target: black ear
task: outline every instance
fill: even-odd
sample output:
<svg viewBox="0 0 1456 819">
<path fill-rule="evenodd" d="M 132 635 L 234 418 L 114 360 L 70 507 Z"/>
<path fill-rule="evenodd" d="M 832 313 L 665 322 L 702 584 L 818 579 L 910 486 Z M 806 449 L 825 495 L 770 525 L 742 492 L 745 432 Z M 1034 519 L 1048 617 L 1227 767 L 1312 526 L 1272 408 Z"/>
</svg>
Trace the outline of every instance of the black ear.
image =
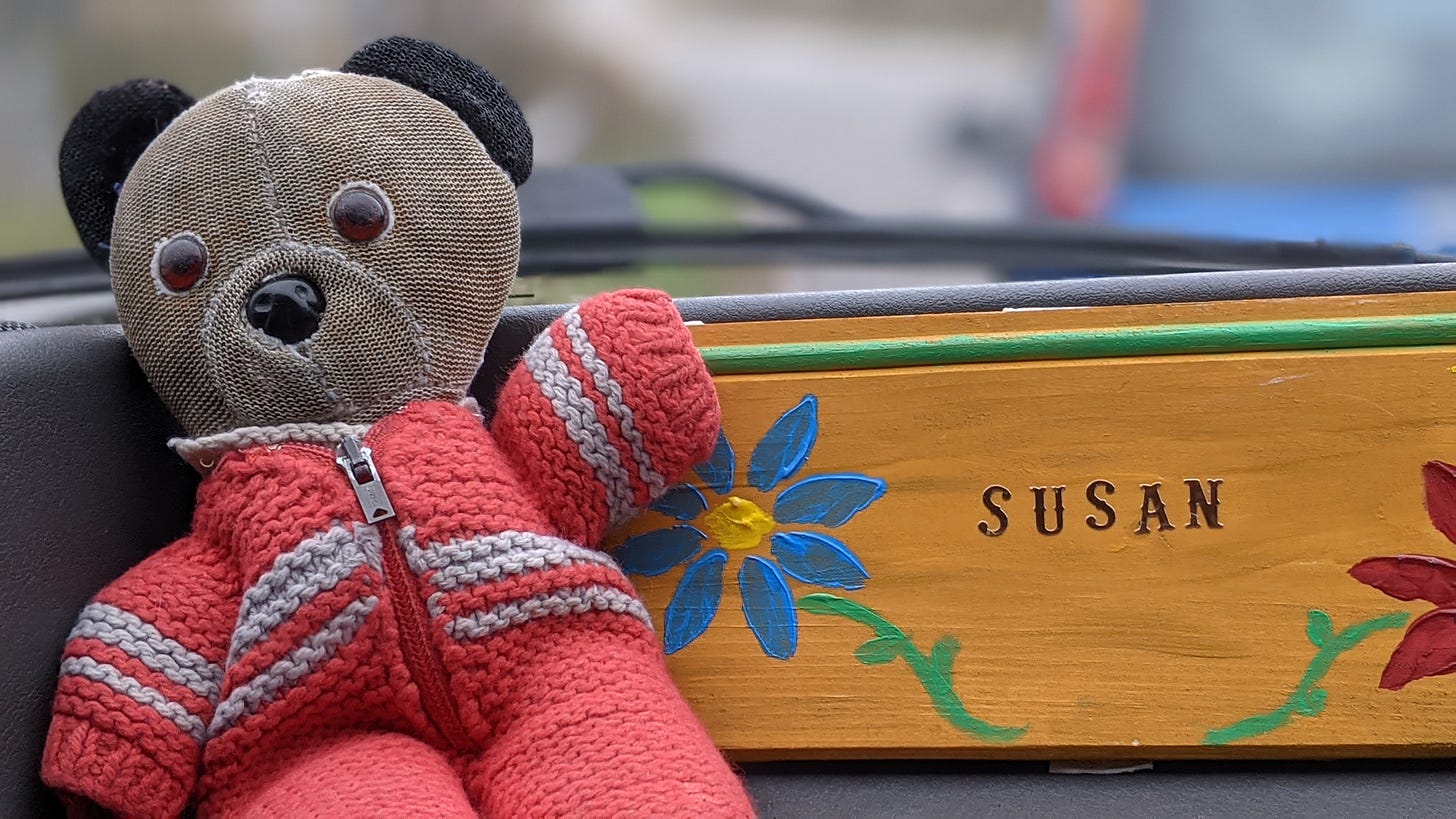
<svg viewBox="0 0 1456 819">
<path fill-rule="evenodd" d="M 62 141 L 60 153 L 60 179 L 63 197 L 87 252 L 103 267 L 108 264 L 110 236 L 119 187 L 143 151 L 170 122 L 193 104 L 194 100 L 183 91 L 162 80 L 144 79 L 128 81 L 96 93 L 74 117 Z"/>
<path fill-rule="evenodd" d="M 531 173 L 533 146 L 532 134 L 518 105 L 496 78 L 478 65 L 439 45 L 402 36 L 378 39 L 360 49 L 343 65 L 343 72 L 381 77 L 400 83 L 423 93 L 452 109 L 481 141 L 490 156 L 511 178 L 517 186 L 524 183 Z"/>
</svg>

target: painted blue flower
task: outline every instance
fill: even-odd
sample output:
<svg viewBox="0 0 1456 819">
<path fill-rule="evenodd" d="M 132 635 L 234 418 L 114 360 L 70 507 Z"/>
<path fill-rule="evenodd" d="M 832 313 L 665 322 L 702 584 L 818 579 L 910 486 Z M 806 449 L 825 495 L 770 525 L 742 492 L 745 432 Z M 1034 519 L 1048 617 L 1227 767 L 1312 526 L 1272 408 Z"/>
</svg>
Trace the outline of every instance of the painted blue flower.
<svg viewBox="0 0 1456 819">
<path fill-rule="evenodd" d="M 723 591 L 723 577 L 732 552 L 755 550 L 768 537 L 770 557 L 746 553 L 736 575 L 746 621 L 766 656 L 787 660 L 796 652 L 798 638 L 797 612 L 787 578 L 826 588 L 853 590 L 863 588 L 869 572 L 843 542 L 823 532 L 796 529 L 778 532 L 779 526 L 807 524 L 838 528 L 885 493 L 886 481 L 853 472 L 808 476 L 786 486 L 773 498 L 771 514 L 752 501 L 735 495 L 735 452 L 721 431 L 712 458 L 694 469 L 709 490 L 722 499 L 712 508 L 701 490 L 687 483 L 670 488 L 651 508 L 681 523 L 630 537 L 615 553 L 626 572 L 651 578 L 687 563 L 664 616 L 664 648 L 670 655 L 688 645 L 704 633 L 717 614 Z M 799 472 L 810 456 L 818 434 L 818 400 L 810 394 L 778 418 L 752 452 L 746 475 L 748 486 L 768 494 Z"/>
</svg>

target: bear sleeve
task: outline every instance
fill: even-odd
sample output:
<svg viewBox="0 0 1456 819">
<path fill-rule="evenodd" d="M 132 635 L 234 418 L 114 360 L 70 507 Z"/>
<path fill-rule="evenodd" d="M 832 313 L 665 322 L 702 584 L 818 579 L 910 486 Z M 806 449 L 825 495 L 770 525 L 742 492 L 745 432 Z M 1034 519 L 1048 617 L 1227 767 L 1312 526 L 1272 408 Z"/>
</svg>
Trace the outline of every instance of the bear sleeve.
<svg viewBox="0 0 1456 819">
<path fill-rule="evenodd" d="M 42 763 L 42 779 L 72 803 L 88 801 L 121 815 L 176 816 L 184 810 L 194 789 L 207 729 L 220 694 L 225 660 L 238 609 L 238 584 L 231 561 L 218 549 L 190 535 L 157 552 L 99 592 L 82 611 L 63 649 L 57 693 Z"/>
<path fill-rule="evenodd" d="M 508 378 L 499 395 L 491 431 L 563 536 L 595 547 L 607 530 L 629 519 L 711 454 L 721 422 L 716 390 L 678 310 L 665 292 L 631 289 L 595 296 L 568 311 L 535 340 Z"/>
</svg>

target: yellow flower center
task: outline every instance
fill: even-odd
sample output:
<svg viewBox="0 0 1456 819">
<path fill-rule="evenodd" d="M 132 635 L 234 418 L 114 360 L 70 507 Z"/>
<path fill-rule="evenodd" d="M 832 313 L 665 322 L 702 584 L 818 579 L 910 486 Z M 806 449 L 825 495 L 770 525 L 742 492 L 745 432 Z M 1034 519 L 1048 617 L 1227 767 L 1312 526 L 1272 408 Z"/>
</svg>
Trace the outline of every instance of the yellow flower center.
<svg viewBox="0 0 1456 819">
<path fill-rule="evenodd" d="M 735 496 L 730 496 L 720 505 L 708 513 L 703 520 L 703 527 L 723 548 L 731 550 L 745 550 L 755 548 L 774 527 L 773 518 L 756 504 L 751 501 Z"/>
</svg>

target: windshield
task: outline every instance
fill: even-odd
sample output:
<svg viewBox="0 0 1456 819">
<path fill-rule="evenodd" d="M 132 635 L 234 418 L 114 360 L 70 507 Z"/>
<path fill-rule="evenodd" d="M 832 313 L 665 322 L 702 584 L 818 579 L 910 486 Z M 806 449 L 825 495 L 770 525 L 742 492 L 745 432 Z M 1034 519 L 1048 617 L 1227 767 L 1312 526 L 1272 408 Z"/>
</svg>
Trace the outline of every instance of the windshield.
<svg viewBox="0 0 1456 819">
<path fill-rule="evenodd" d="M 1149 4 L 1140 57 L 1137 100 L 1130 154 L 1130 172 L 1139 176 L 1234 181 L 1413 184 L 1456 183 L 1456 54 L 1456 4 L 1441 0 L 1283 0 L 1279 2 L 1166 0 Z"/>
<path fill-rule="evenodd" d="M 110 3 L 69 0 L 7 0 L 0 10 L 0 320 L 111 320 L 104 278 L 85 258 L 58 192 L 55 160 L 65 126 L 94 91 L 128 78 L 164 77 L 198 97 L 249 76 L 287 76 L 306 68 L 338 66 L 360 43 L 396 32 L 435 40 L 488 66 L 521 101 L 535 134 L 536 174 L 522 191 L 525 256 L 513 303 L 568 300 L 622 285 L 661 286 L 676 296 L 922 286 L 1102 275 L 1402 263 L 1435 259 L 1456 242 L 1456 197 L 1441 186 L 1456 179 L 1452 86 L 1456 7 L 1440 1 L 1192 0 L 908 0 L 899 3 L 699 0 L 539 1 L 527 4 L 284 2 L 276 0 Z M 588 190 L 550 171 L 610 167 L 615 178 Z"/>
</svg>

